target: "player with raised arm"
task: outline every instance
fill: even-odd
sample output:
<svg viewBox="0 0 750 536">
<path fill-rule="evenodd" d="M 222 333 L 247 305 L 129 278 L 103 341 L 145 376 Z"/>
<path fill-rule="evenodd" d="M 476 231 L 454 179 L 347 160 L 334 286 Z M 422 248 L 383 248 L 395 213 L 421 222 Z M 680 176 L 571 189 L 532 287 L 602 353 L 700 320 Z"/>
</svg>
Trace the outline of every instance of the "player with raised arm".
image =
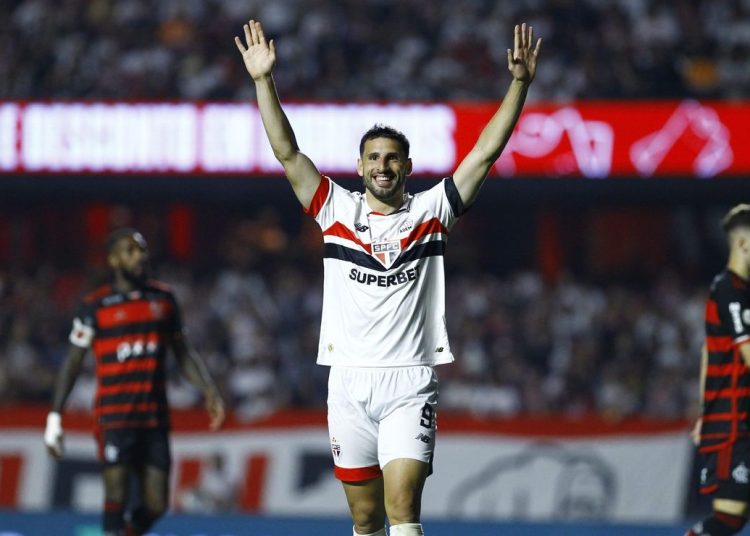
<svg viewBox="0 0 750 536">
<path fill-rule="evenodd" d="M 694 428 L 693 436 L 704 459 L 700 480 L 701 493 L 713 495 L 713 513 L 687 532 L 686 536 L 725 536 L 740 533 L 747 520 L 750 502 L 750 247 L 750 204 L 740 204 L 731 209 L 722 220 L 722 226 L 728 240 L 729 252 L 727 267 L 713 279 L 705 310 L 705 323 L 706 337 L 701 359 L 700 388 L 703 414 Z"/>
<path fill-rule="evenodd" d="M 501 105 L 454 173 L 429 190 L 413 195 L 405 191 L 406 178 L 412 171 L 408 138 L 391 127 L 376 125 L 361 138 L 356 168 L 364 183 L 365 193 L 347 191 L 322 174 L 300 148 L 277 95 L 272 73 L 277 58 L 274 40 L 267 41 L 260 23 L 252 20 L 244 27 L 245 44 L 237 36 L 234 41 L 255 84 L 258 107 L 271 146 L 304 210 L 322 227 L 324 242 L 324 297 L 317 363 L 330 366 L 328 402 L 328 424 L 336 477 L 342 481 L 354 524 L 354 535 L 385 536 L 385 517 L 389 520 L 391 536 L 424 535 L 420 519 L 422 490 L 433 463 L 438 395 L 434 366 L 453 361 L 445 323 L 445 293 L 443 256 L 450 228 L 472 203 L 489 171 L 507 143 L 523 106 L 529 86 L 534 77 L 541 41 L 533 42 L 533 30 L 524 24 L 514 28 L 514 48 L 507 51 L 507 63 L 513 78 Z"/>
<path fill-rule="evenodd" d="M 178 304 L 171 290 L 162 283 L 148 278 L 148 248 L 143 236 L 132 228 L 123 228 L 112 233 L 107 241 L 108 261 L 113 273 L 112 283 L 103 286 L 86 296 L 73 322 L 68 356 L 58 376 L 51 411 L 48 416 L 44 440 L 50 454 L 57 458 L 63 455 L 62 412 L 89 349 L 93 350 L 97 383 L 94 409 L 95 430 L 104 483 L 104 509 L 102 524 L 104 536 L 132 536 L 144 534 L 167 509 L 169 502 L 169 478 L 171 462 L 169 443 L 169 412 L 166 389 L 166 352 L 171 349 L 185 377 L 202 391 L 210 418 L 210 428 L 215 431 L 222 425 L 225 415 L 223 402 L 204 364 L 188 342 L 184 332 Z M 125 517 L 131 475 L 135 475 L 140 483 L 141 505 L 133 511 L 127 524 Z"/>
</svg>

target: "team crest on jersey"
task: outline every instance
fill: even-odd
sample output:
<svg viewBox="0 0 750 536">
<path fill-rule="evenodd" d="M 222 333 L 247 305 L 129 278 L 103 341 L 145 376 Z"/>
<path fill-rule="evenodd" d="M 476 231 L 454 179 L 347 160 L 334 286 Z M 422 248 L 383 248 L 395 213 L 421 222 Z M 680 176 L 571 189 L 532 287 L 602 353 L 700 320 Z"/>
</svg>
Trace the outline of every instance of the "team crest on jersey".
<svg viewBox="0 0 750 536">
<path fill-rule="evenodd" d="M 372 253 L 381 263 L 386 268 L 390 268 L 390 267 L 401 252 L 401 245 L 400 241 L 396 240 L 395 241 L 373 242 L 372 245 Z"/>
<path fill-rule="evenodd" d="M 162 303 L 156 301 L 153 301 L 149 304 L 153 318 L 157 320 L 161 319 L 164 314 L 164 307 Z"/>
</svg>

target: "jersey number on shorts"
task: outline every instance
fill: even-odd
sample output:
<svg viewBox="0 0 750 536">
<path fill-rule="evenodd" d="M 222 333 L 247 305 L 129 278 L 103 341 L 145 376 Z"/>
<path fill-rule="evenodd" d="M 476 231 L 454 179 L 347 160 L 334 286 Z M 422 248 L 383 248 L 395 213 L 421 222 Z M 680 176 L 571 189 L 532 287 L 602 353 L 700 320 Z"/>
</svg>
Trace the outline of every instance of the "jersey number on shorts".
<svg viewBox="0 0 750 536">
<path fill-rule="evenodd" d="M 420 423 L 421 426 L 428 429 L 432 429 L 434 427 L 435 417 L 435 412 L 432 406 L 427 403 L 425 403 L 422 409 Z"/>
</svg>

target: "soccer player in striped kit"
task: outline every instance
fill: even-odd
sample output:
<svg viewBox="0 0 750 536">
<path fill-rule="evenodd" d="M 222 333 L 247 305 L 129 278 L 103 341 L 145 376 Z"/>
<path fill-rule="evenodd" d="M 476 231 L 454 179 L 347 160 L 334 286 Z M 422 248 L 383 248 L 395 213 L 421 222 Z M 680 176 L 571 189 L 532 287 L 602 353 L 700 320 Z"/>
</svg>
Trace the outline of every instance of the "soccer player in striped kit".
<svg viewBox="0 0 750 536">
<path fill-rule="evenodd" d="M 726 269 L 716 276 L 711 285 L 705 311 L 706 338 L 701 363 L 701 389 L 702 415 L 694 427 L 693 435 L 704 462 L 700 477 L 700 493 L 713 495 L 713 513 L 687 532 L 685 536 L 724 536 L 740 533 L 747 520 L 750 503 L 750 212 L 750 204 L 741 204 L 732 208 L 721 221 L 728 242 L 729 254 Z"/>
<path fill-rule="evenodd" d="M 171 462 L 168 433 L 170 424 L 166 388 L 166 361 L 168 350 L 172 351 L 185 377 L 202 391 L 210 418 L 210 429 L 217 430 L 223 422 L 225 414 L 223 402 L 204 364 L 189 344 L 183 329 L 179 307 L 169 286 L 148 278 L 148 247 L 143 237 L 136 229 L 122 228 L 111 234 L 107 242 L 108 261 L 113 273 L 113 281 L 86 296 L 74 320 L 70 336 L 70 351 L 58 377 L 51 411 L 48 416 L 44 440 L 51 455 L 58 458 L 63 455 L 63 433 L 61 417 L 66 400 L 79 374 L 83 360 L 90 348 L 94 353 L 97 384 L 94 407 L 95 431 L 103 474 L 105 502 L 102 523 L 104 536 L 130 536 L 144 534 L 167 509 L 169 502 L 169 478 Z M 142 504 L 132 512 L 127 523 L 125 518 L 131 475 L 138 478 Z"/>
<path fill-rule="evenodd" d="M 324 297 L 317 363 L 329 366 L 328 425 L 336 477 L 342 481 L 354 524 L 354 535 L 385 536 L 385 517 L 389 520 L 391 536 L 424 535 L 420 519 L 422 489 L 431 470 L 434 450 L 438 393 L 434 366 L 453 361 L 446 330 L 443 256 L 449 231 L 458 218 L 474 200 L 488 172 L 508 141 L 535 73 L 540 40 L 534 44 L 532 28 L 523 25 L 514 27 L 514 48 L 507 51 L 508 67 L 513 77 L 503 102 L 455 173 L 427 191 L 412 195 L 405 191 L 406 179 L 412 168 L 407 137 L 391 127 L 376 125 L 362 136 L 356 172 L 363 178 L 365 193 L 348 191 L 320 173 L 312 161 L 301 151 L 277 95 L 272 73 L 276 58 L 274 41 L 267 41 L 259 22 L 251 20 L 244 28 L 245 44 L 237 36 L 234 41 L 255 84 L 258 106 L 270 144 L 304 210 L 322 227 L 324 242 Z"/>
</svg>

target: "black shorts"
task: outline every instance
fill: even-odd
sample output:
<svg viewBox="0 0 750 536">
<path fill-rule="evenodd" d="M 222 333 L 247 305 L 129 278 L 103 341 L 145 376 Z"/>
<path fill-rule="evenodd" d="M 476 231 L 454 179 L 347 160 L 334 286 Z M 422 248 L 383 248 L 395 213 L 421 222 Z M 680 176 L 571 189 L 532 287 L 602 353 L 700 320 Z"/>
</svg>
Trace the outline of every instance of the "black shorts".
<svg viewBox="0 0 750 536">
<path fill-rule="evenodd" d="M 152 466 L 168 472 L 171 466 L 171 455 L 168 430 L 164 428 L 117 428 L 101 431 L 97 435 L 99 459 L 105 466 L 114 465 Z"/>
<path fill-rule="evenodd" d="M 728 499 L 746 502 L 750 502 L 750 440 L 742 439 L 727 445 L 719 450 L 703 454 L 703 465 L 700 475 L 700 492 L 704 494 L 712 494 L 715 499 Z"/>
</svg>

